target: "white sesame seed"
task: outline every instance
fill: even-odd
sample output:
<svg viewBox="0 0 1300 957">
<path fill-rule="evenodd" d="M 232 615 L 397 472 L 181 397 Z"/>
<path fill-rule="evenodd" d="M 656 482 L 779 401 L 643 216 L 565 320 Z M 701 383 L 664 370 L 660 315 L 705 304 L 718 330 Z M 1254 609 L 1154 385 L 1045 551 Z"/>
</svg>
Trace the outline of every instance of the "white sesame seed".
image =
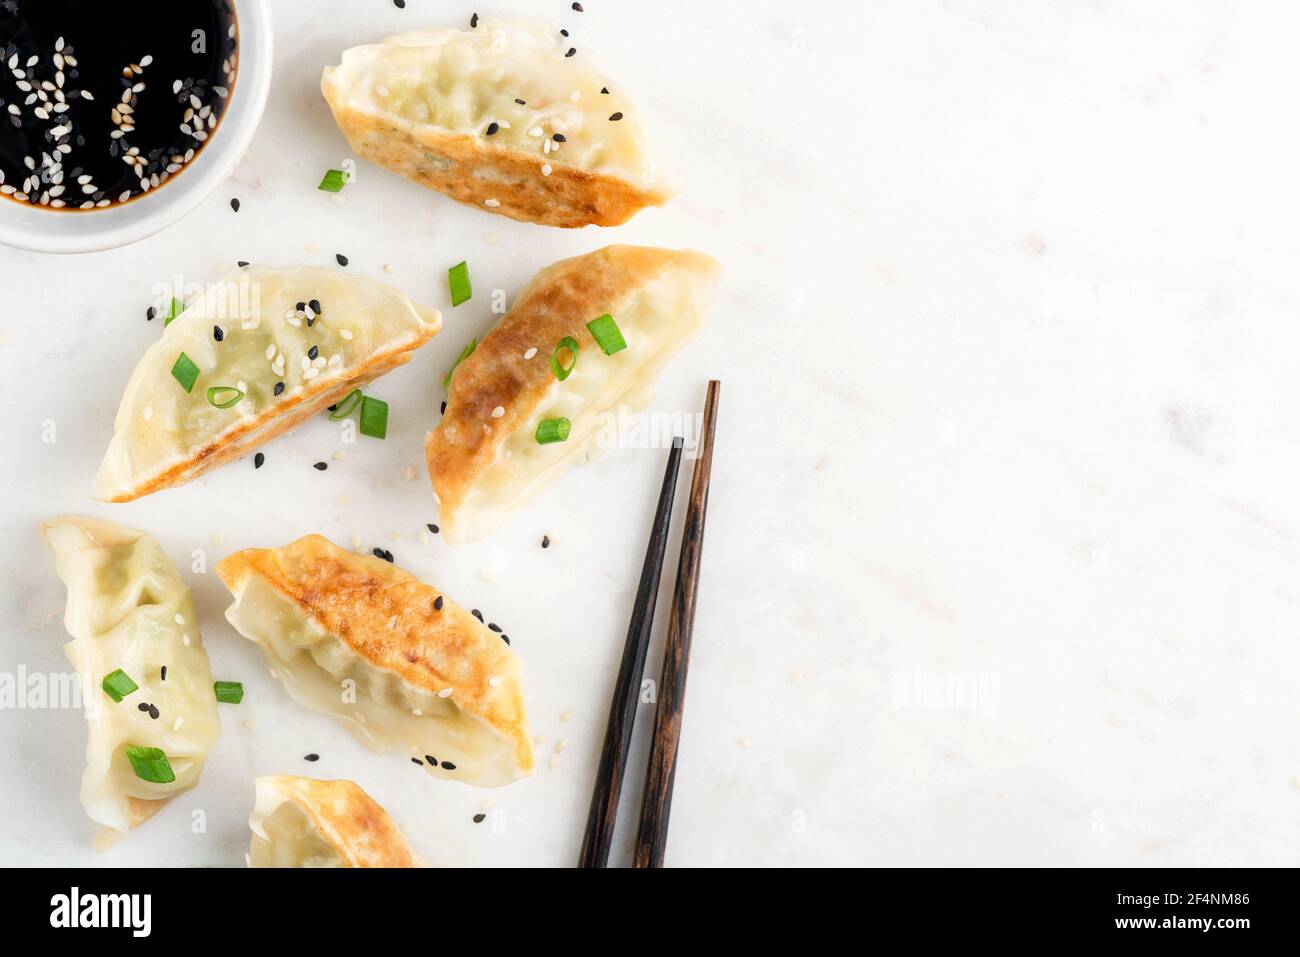
<svg viewBox="0 0 1300 957">
<path fill-rule="evenodd" d="M 11 69 L 16 68 L 18 61 L 18 56 L 16 53 L 11 56 L 7 62 L 7 66 Z"/>
<path fill-rule="evenodd" d="M 445 688 L 438 693 L 438 697 L 442 698 L 446 698 L 451 696 L 454 692 L 454 688 Z"/>
<path fill-rule="evenodd" d="M 172 88 L 173 94 L 178 94 L 182 88 L 183 85 L 182 80 L 178 79 L 174 81 Z"/>
<path fill-rule="evenodd" d="M 39 61 L 39 56 L 35 55 L 31 55 L 25 64 L 29 67 L 36 65 Z"/>
<path fill-rule="evenodd" d="M 147 67 L 152 64 L 153 60 L 152 55 L 147 55 L 140 60 L 140 67 Z"/>
<path fill-rule="evenodd" d="M 499 418 L 503 417 L 505 413 L 505 409 L 501 406 L 498 406 L 493 409 L 491 416 L 494 418 Z"/>
<path fill-rule="evenodd" d="M 9 112 L 14 115 L 20 115 L 21 111 L 19 107 L 15 104 L 9 104 L 8 109 Z"/>
<path fill-rule="evenodd" d="M 340 329 L 339 334 L 342 339 L 349 341 L 353 339 L 353 334 L 350 330 L 346 329 Z"/>
<path fill-rule="evenodd" d="M 484 200 L 484 205 L 490 208 L 496 208 L 500 206 L 500 201 L 494 198 L 489 198 Z"/>
<path fill-rule="evenodd" d="M 524 354 L 524 360 L 530 360 L 535 357 L 538 351 L 537 348 L 534 347 L 527 350 Z"/>
<path fill-rule="evenodd" d="M 320 371 L 318 368 L 310 368 L 303 373 L 304 380 L 309 380 L 314 378 L 319 375 Z"/>
<path fill-rule="evenodd" d="M 270 360 L 274 359 L 276 352 L 276 348 L 274 344 L 272 344 L 267 347 L 265 354 L 266 359 Z"/>
<path fill-rule="evenodd" d="M 493 676 L 488 679 L 489 686 L 494 687 L 500 686 L 503 682 L 503 678 L 499 676 Z"/>
<path fill-rule="evenodd" d="M 543 176 L 550 176 L 553 170 L 551 164 L 547 163 L 542 165 L 541 170 Z"/>
<path fill-rule="evenodd" d="M 65 44 L 65 38 L 61 36 L 57 38 L 55 45 L 55 50 L 60 53 L 64 50 Z"/>
<path fill-rule="evenodd" d="M 93 101 L 94 99 L 93 95 L 88 91 L 84 90 L 80 92 L 80 97 L 86 100 Z"/>
<path fill-rule="evenodd" d="M 385 98 L 389 96 L 389 91 L 385 86 L 381 85 L 376 85 L 375 90 L 376 94 L 382 98 Z"/>
<path fill-rule="evenodd" d="M 176 624 L 184 626 L 185 620 L 183 616 L 179 613 L 174 616 L 174 620 Z"/>
</svg>

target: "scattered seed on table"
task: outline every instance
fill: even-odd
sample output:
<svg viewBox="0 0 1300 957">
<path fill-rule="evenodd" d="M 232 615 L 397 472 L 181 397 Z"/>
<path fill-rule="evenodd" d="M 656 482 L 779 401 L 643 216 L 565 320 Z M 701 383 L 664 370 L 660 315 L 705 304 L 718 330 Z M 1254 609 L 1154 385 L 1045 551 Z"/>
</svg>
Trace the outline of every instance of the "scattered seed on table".
<svg viewBox="0 0 1300 957">
<path fill-rule="evenodd" d="M 240 209 L 240 202 L 238 198 L 232 198 L 230 201 L 230 205 L 233 211 L 237 213 Z"/>
<path fill-rule="evenodd" d="M 254 459 L 254 463 L 255 469 L 260 469 L 263 465 L 265 461 L 265 455 L 261 452 L 256 452 Z"/>
<path fill-rule="evenodd" d="M 349 265 L 349 261 L 348 257 L 340 253 L 336 253 L 335 258 L 339 265 L 345 267 Z"/>
<path fill-rule="evenodd" d="M 316 753 L 310 753 L 304 756 L 304 760 L 310 762 L 315 762 L 320 759 L 320 755 Z"/>
<path fill-rule="evenodd" d="M 313 466 L 316 470 L 321 471 L 325 471 L 328 467 L 327 463 L 323 461 L 318 461 Z"/>
</svg>

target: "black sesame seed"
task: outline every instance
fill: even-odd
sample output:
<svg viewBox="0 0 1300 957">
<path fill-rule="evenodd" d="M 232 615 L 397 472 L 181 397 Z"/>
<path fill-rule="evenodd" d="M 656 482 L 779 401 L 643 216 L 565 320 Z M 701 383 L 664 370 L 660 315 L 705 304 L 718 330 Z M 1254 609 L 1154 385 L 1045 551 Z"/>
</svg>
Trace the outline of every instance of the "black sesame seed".
<svg viewBox="0 0 1300 957">
<path fill-rule="evenodd" d="M 607 87 L 602 87 L 601 92 L 600 90 L 601 94 L 603 94 L 608 95 L 610 92 Z"/>
<path fill-rule="evenodd" d="M 213 326 L 213 337 L 215 341 L 220 342 L 224 340 L 224 334 L 219 326 Z"/>
<path fill-rule="evenodd" d="M 521 105 L 526 105 L 526 101 L 522 99 L 516 98 L 515 100 L 516 104 Z"/>
<path fill-rule="evenodd" d="M 240 202 L 238 198 L 232 198 L 230 201 L 230 205 L 233 211 L 237 213 L 240 209 Z"/>
<path fill-rule="evenodd" d="M 395 559 L 392 552 L 386 550 L 384 557 L 387 562 L 391 564 L 395 564 Z"/>
<path fill-rule="evenodd" d="M 440 411 L 443 414 L 445 414 L 447 405 L 447 401 L 442 401 Z"/>
<path fill-rule="evenodd" d="M 310 753 L 304 756 L 304 760 L 310 762 L 314 762 L 319 761 L 320 755 L 316 753 Z"/>
<path fill-rule="evenodd" d="M 148 708 L 148 712 L 152 720 L 156 720 L 160 717 L 160 713 L 156 705 L 150 704 Z"/>
<path fill-rule="evenodd" d="M 254 459 L 254 463 L 255 469 L 260 469 L 263 465 L 265 461 L 265 455 L 261 452 L 256 452 Z"/>
<path fill-rule="evenodd" d="M 437 767 L 439 763 L 435 757 L 425 754 L 425 760 L 430 766 Z"/>
<path fill-rule="evenodd" d="M 344 267 L 348 266 L 349 262 L 348 257 L 340 253 L 337 253 L 335 258 L 339 265 Z"/>
<path fill-rule="evenodd" d="M 472 819 L 474 823 L 481 823 L 485 820 L 486 816 L 484 813 L 479 813 L 474 815 Z"/>
<path fill-rule="evenodd" d="M 237 266 L 241 268 L 247 267 L 250 262 L 241 260 L 237 262 Z"/>
<path fill-rule="evenodd" d="M 168 667 L 164 664 L 161 668 L 161 680 L 165 681 L 167 676 Z"/>
<path fill-rule="evenodd" d="M 623 112 L 616 112 L 611 114 L 609 118 L 610 121 L 620 121 L 623 117 Z"/>
<path fill-rule="evenodd" d="M 274 395 L 278 396 L 284 392 L 285 386 L 283 381 L 278 381 L 273 390 Z"/>
<path fill-rule="evenodd" d="M 486 129 L 486 135 L 489 136 L 495 135 L 499 130 L 499 124 L 495 122 L 491 122 Z"/>
<path fill-rule="evenodd" d="M 439 595 L 435 600 L 434 605 L 435 610 L 442 610 L 444 604 L 444 600 L 443 596 Z"/>
<path fill-rule="evenodd" d="M 152 321 L 155 317 L 157 313 L 155 307 L 149 307 L 146 312 L 146 317 L 147 321 Z"/>
<path fill-rule="evenodd" d="M 494 623 L 488 623 L 488 628 L 495 633 L 501 633 L 502 631 L 501 627 Z"/>
<path fill-rule="evenodd" d="M 384 558 L 385 553 L 383 549 L 376 547 L 372 549 L 372 553 L 375 557 L 380 558 Z"/>
<path fill-rule="evenodd" d="M 445 770 L 452 771 L 456 769 L 456 765 L 454 763 L 447 761 L 443 761 L 441 764 L 441 768 Z"/>
<path fill-rule="evenodd" d="M 305 312 L 306 304 L 304 301 L 298 301 L 295 306 L 295 311 L 300 313 Z"/>
<path fill-rule="evenodd" d="M 566 138 L 564 134 L 560 133 L 554 133 L 552 137 L 553 141 L 561 143 L 566 142 Z"/>
<path fill-rule="evenodd" d="M 566 58 L 574 56 L 576 53 L 576 48 L 571 47 L 565 54 Z"/>
<path fill-rule="evenodd" d="M 393 0 L 395 6 L 399 9 L 405 9 L 406 5 L 406 0 Z"/>
<path fill-rule="evenodd" d="M 142 702 L 137 706 L 139 711 L 144 712 L 148 712 L 151 706 L 147 703 Z"/>
<path fill-rule="evenodd" d="M 478 15 L 476 12 L 472 14 L 470 21 L 470 26 L 472 29 L 477 27 L 478 23 Z"/>
<path fill-rule="evenodd" d="M 583 12 L 583 8 L 580 2 L 573 2 L 572 5 L 572 9 L 577 12 Z"/>
<path fill-rule="evenodd" d="M 541 547 L 544 549 L 549 548 L 550 544 L 550 540 L 548 535 L 544 535 L 544 536 L 541 542 Z"/>
<path fill-rule="evenodd" d="M 511 644 L 510 640 L 508 636 L 502 633 L 501 638 L 507 645 Z"/>
<path fill-rule="evenodd" d="M 417 764 L 415 765 L 423 766 L 424 762 L 420 759 L 416 757 L 411 758 L 412 763 Z"/>
<path fill-rule="evenodd" d="M 426 526 L 432 534 L 438 534 L 440 530 L 437 524 L 430 523 Z"/>
<path fill-rule="evenodd" d="M 314 361 L 319 355 L 319 350 L 318 346 L 314 345 L 308 350 L 307 356 L 309 359 Z"/>
<path fill-rule="evenodd" d="M 325 471 L 328 467 L 328 463 L 321 461 L 314 463 L 313 467 L 319 471 Z"/>
<path fill-rule="evenodd" d="M 473 616 L 481 622 L 485 621 L 480 610 L 474 608 L 472 611 Z"/>
<path fill-rule="evenodd" d="M 319 315 L 322 311 L 320 303 L 318 299 L 312 299 L 308 304 L 313 313 Z"/>
<path fill-rule="evenodd" d="M 569 31 L 566 29 L 561 29 L 560 32 L 562 36 L 567 37 L 569 36 Z"/>
</svg>

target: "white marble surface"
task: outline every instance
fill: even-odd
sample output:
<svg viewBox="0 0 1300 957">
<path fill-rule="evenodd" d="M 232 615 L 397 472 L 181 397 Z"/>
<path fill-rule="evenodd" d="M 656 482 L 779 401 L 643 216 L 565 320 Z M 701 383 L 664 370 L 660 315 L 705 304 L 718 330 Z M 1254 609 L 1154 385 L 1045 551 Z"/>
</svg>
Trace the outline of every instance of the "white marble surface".
<svg viewBox="0 0 1300 957">
<path fill-rule="evenodd" d="M 663 376 L 656 410 L 698 409 L 708 376 L 724 381 L 716 471 L 669 857 L 672 864 L 1297 864 L 1300 511 L 1296 296 L 1296 10 L 1291 5 L 671 2 L 497 3 L 479 13 L 526 12 L 560 19 L 636 94 L 679 199 L 614 230 L 552 231 L 472 211 L 366 165 L 340 209 L 314 188 L 322 170 L 349 155 L 316 89 L 319 70 L 345 46 L 406 28 L 466 21 L 473 4 L 277 0 L 279 63 L 266 121 L 233 180 L 182 224 L 128 250 L 67 259 L 0 250 L 3 534 L 0 671 L 62 669 L 62 590 L 35 526 L 57 511 L 90 512 L 154 531 L 177 561 L 319 533 L 392 548 L 400 563 L 506 624 L 524 661 L 541 766 L 537 777 L 493 793 L 492 824 L 469 822 L 487 795 L 366 752 L 339 728 L 290 704 L 251 646 L 224 624 L 225 591 L 212 574 L 191 575 L 216 676 L 246 682 L 200 784 L 110 854 L 97 858 L 76 797 L 85 728 L 69 711 L 0 711 L 0 859 L 7 863 L 242 864 L 253 775 L 282 771 L 354 778 L 390 809 L 420 852 L 441 865 L 570 865 L 574 860 L 662 453 L 624 450 L 577 471 L 510 527 L 472 547 L 414 540 L 436 513 L 421 465 L 420 440 L 436 418 L 440 375 L 467 339 L 491 325 L 486 296 L 447 310 L 445 267 L 467 257 L 478 288 L 515 292 L 543 264 L 614 241 L 696 246 L 725 261 L 723 292 L 708 329 Z M 335 251 L 447 312 L 445 332 L 384 383 L 395 427 L 323 475 L 309 466 L 338 447 L 335 426 L 316 420 L 267 447 L 267 468 L 238 462 L 183 488 L 117 507 L 87 498 L 123 381 L 158 329 L 142 319 L 154 283 L 178 273 L 202 282 L 229 260 L 326 263 Z M 207 834 L 189 833 L 193 810 L 206 811 Z"/>
</svg>

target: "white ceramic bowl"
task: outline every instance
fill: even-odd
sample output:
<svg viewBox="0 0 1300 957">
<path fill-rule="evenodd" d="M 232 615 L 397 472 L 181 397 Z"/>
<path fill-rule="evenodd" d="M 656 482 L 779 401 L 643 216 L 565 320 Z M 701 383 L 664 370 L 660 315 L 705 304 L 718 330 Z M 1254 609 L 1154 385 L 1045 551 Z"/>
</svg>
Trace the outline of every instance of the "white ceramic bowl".
<svg viewBox="0 0 1300 957">
<path fill-rule="evenodd" d="M 230 102 L 215 135 L 185 168 L 160 188 L 123 205 L 85 212 L 60 212 L 0 198 L 0 244 L 44 252 L 71 253 L 95 251 L 123 246 L 150 236 L 184 217 L 226 179 L 247 150 L 262 116 L 269 91 L 272 69 L 273 32 L 270 0 L 234 0 L 240 39 L 238 74 Z"/>
</svg>

